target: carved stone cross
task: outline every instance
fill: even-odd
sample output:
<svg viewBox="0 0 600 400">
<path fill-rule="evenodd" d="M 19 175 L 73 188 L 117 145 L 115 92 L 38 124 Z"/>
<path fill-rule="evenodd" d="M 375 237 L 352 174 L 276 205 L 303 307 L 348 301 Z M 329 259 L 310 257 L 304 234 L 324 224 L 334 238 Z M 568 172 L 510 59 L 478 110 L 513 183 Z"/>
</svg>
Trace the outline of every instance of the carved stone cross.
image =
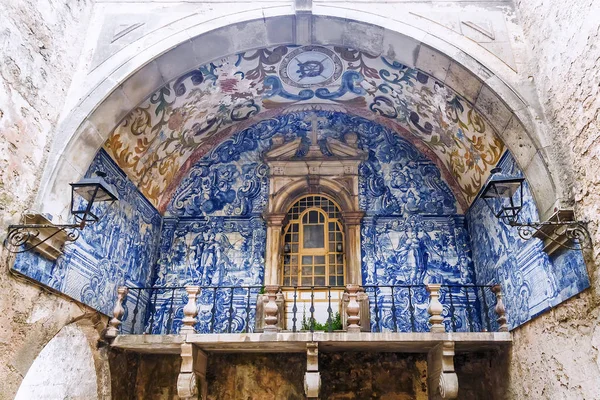
<svg viewBox="0 0 600 400">
<path fill-rule="evenodd" d="M 306 155 L 307 157 L 322 156 L 322 153 L 318 144 L 318 122 L 326 122 L 326 118 L 318 117 L 316 113 L 312 113 L 310 118 L 311 124 L 310 140 L 311 144 L 310 143 L 309 149 Z"/>
</svg>

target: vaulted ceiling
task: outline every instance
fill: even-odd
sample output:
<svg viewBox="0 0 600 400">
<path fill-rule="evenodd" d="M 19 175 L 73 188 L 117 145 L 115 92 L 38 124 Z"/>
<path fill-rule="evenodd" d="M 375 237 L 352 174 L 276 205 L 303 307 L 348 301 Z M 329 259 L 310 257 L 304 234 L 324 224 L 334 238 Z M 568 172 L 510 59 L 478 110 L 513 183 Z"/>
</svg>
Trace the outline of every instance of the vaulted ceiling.
<svg viewBox="0 0 600 400">
<path fill-rule="evenodd" d="M 459 93 L 426 73 L 407 67 L 389 59 L 346 48 L 314 46 L 277 46 L 233 55 L 199 67 L 162 87 L 134 109 L 117 127 L 103 146 L 142 192 L 160 211 L 164 211 L 172 193 L 191 166 L 223 140 L 265 118 L 300 109 L 332 109 L 369 118 L 394 131 L 412 143 L 437 165 L 463 208 L 469 206 L 504 151 L 504 145 L 497 135 L 497 128 L 491 125 L 494 110 L 477 110 L 472 103 L 483 84 L 473 76 L 461 76 L 458 86 L 464 89 Z"/>
</svg>

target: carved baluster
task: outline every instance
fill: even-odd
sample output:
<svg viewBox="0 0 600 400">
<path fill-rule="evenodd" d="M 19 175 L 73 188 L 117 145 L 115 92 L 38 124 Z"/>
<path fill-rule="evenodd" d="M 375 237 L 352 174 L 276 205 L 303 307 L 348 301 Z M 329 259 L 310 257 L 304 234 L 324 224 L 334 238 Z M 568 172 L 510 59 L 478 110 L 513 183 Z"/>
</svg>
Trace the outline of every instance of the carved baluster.
<svg viewBox="0 0 600 400">
<path fill-rule="evenodd" d="M 495 293 L 497 302 L 495 307 L 495 311 L 498 316 L 497 321 L 499 325 L 499 332 L 509 332 L 508 325 L 508 320 L 506 316 L 506 312 L 505 307 L 503 303 L 503 296 L 502 291 L 500 285 L 494 285 L 491 290 Z"/>
<path fill-rule="evenodd" d="M 430 332 L 437 333 L 445 333 L 445 328 L 443 324 L 443 316 L 442 318 L 443 307 L 439 300 L 439 293 L 441 286 L 440 284 L 426 284 L 427 290 L 430 294 L 430 302 L 427 310 L 430 315 L 429 321 L 431 325 Z"/>
<path fill-rule="evenodd" d="M 264 306 L 265 323 L 264 332 L 269 334 L 269 332 L 274 333 L 278 332 L 277 321 L 278 323 L 278 306 L 276 302 L 277 296 L 278 291 L 279 293 L 279 286 L 275 285 L 265 285 L 265 293 L 269 299 Z"/>
<path fill-rule="evenodd" d="M 359 326 L 360 318 L 359 314 L 360 312 L 360 306 L 357 300 L 357 293 L 361 286 L 354 284 L 349 284 L 345 286 L 348 294 L 349 301 L 346 308 L 347 316 L 347 333 L 360 333 L 360 324 Z"/>
<path fill-rule="evenodd" d="M 117 336 L 119 332 L 119 328 L 122 322 L 121 319 L 125 312 L 123 305 L 124 300 L 128 293 L 128 287 L 120 286 L 117 291 L 118 295 L 113 312 L 114 317 L 110 320 L 108 329 L 105 336 L 109 339 L 113 339 Z"/>
<path fill-rule="evenodd" d="M 188 301 L 183 310 L 184 317 L 182 320 L 183 325 L 180 331 L 180 334 L 191 334 L 195 333 L 194 327 L 196 323 L 196 318 L 198 311 L 197 305 L 196 303 L 198 295 L 200 291 L 200 286 L 186 286 L 185 289 L 188 295 Z"/>
</svg>

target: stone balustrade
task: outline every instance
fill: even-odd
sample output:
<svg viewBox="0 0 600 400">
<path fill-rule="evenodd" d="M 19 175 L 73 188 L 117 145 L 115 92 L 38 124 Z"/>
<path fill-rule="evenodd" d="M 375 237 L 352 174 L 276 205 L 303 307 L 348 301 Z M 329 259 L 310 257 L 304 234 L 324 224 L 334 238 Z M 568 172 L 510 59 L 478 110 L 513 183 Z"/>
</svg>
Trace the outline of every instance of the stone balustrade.
<svg viewBox="0 0 600 400">
<path fill-rule="evenodd" d="M 185 335 L 199 333 L 243 333 L 262 332 L 266 333 L 316 331 L 357 333 L 364 332 L 423 332 L 440 333 L 451 331 L 485 332 L 490 331 L 508 332 L 509 326 L 500 286 L 466 286 L 434 284 L 420 285 L 365 285 L 349 284 L 344 287 L 282 287 L 275 285 L 244 287 L 202 287 L 193 285 L 177 288 L 119 288 L 112 317 L 106 332 L 106 338 L 112 340 L 122 331 L 126 333 L 180 334 Z M 197 317 L 201 310 L 202 318 Z M 145 313 L 146 319 L 140 320 Z M 145 300 L 148 304 L 140 305 Z M 133 327 L 138 326 L 138 333 Z"/>
</svg>

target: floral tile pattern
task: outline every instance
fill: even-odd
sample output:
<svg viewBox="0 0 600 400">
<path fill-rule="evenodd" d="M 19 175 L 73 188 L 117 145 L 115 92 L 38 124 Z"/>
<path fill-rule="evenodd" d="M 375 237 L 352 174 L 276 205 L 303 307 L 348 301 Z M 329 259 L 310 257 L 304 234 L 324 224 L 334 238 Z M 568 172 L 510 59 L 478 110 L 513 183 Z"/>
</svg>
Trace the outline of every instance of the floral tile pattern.
<svg viewBox="0 0 600 400">
<path fill-rule="evenodd" d="M 442 175 L 452 178 L 447 179 L 463 209 L 467 208 L 503 152 L 504 146 L 489 123 L 468 101 L 432 77 L 388 59 L 345 48 L 313 46 L 295 47 L 278 46 L 234 55 L 202 66 L 165 85 L 130 113 L 115 130 L 104 145 L 106 149 L 142 192 L 161 212 L 165 212 L 173 191 L 194 163 L 235 132 L 268 115 L 272 116 L 299 107 L 315 104 L 334 106 L 343 111 L 377 120 L 381 124 L 425 144 L 442 169 Z"/>
</svg>

